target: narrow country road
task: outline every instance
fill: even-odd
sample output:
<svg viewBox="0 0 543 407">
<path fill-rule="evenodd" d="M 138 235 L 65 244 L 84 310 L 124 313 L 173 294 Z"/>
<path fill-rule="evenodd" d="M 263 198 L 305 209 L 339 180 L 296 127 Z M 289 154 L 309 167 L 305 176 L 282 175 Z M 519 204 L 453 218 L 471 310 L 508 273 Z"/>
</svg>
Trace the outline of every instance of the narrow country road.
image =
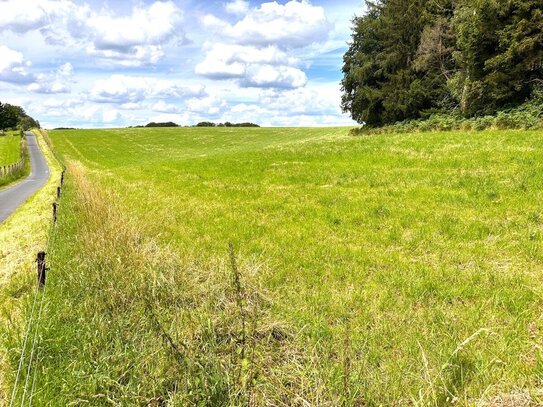
<svg viewBox="0 0 543 407">
<path fill-rule="evenodd" d="M 31 162 L 31 173 L 27 178 L 6 189 L 0 191 L 0 224 L 4 222 L 13 212 L 46 183 L 49 177 L 49 168 L 45 159 L 37 143 L 35 135 L 31 132 L 26 132 L 26 139 Z"/>
</svg>

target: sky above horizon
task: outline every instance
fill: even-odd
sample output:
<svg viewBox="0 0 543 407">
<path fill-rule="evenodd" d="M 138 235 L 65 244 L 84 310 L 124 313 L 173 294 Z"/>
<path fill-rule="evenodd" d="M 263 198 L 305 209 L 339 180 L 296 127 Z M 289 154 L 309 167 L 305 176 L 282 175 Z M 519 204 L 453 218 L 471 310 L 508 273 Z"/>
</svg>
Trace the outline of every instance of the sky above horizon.
<svg viewBox="0 0 543 407">
<path fill-rule="evenodd" d="M 254 122 L 264 126 L 326 126 L 355 124 L 340 108 L 340 87 L 342 58 L 350 38 L 352 17 L 363 12 L 363 0 L 298 0 L 269 2 L 236 0 L 214 1 L 181 0 L 163 1 L 142 1 L 0 0 L 0 101 L 20 105 L 46 128 L 63 127 L 121 127 L 156 122 L 172 121 L 181 125 L 192 125 L 200 121 L 229 122 Z"/>
</svg>

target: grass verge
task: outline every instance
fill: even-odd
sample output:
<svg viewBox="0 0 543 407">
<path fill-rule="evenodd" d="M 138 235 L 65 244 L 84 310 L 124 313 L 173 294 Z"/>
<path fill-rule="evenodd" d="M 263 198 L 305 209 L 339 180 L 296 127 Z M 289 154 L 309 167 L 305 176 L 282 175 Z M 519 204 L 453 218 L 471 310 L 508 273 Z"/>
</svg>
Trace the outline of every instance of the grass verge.
<svg viewBox="0 0 543 407">
<path fill-rule="evenodd" d="M 44 248 L 51 223 L 51 205 L 55 198 L 56 188 L 61 171 L 59 164 L 53 157 L 44 140 L 41 130 L 36 130 L 37 140 L 51 170 L 51 176 L 46 185 L 25 203 L 9 218 L 0 227 L 0 342 L 2 346 L 0 350 L 0 406 L 6 402 L 10 384 L 6 379 L 10 377 L 12 366 L 7 363 L 6 355 L 19 352 L 17 348 L 6 348 L 7 335 L 22 334 L 22 326 L 23 320 L 20 307 L 26 302 L 26 298 L 36 288 L 35 263 L 36 253 Z"/>
</svg>

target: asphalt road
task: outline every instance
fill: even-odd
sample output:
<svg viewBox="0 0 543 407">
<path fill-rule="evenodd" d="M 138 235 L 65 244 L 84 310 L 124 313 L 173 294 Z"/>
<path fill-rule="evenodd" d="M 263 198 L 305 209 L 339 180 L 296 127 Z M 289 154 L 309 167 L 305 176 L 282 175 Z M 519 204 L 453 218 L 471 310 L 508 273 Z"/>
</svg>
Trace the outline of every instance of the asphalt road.
<svg viewBox="0 0 543 407">
<path fill-rule="evenodd" d="M 0 224 L 4 222 L 13 212 L 46 183 L 49 177 L 50 172 L 46 161 L 37 143 L 35 135 L 31 132 L 26 132 L 26 139 L 31 162 L 31 173 L 27 178 L 6 189 L 0 191 Z"/>
</svg>

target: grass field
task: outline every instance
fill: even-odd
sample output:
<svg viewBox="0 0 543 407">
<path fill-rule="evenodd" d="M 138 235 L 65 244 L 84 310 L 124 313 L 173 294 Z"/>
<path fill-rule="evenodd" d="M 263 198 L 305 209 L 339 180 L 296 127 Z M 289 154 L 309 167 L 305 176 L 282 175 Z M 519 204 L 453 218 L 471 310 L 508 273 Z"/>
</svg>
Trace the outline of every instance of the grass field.
<svg viewBox="0 0 543 407">
<path fill-rule="evenodd" d="M 460 132 L 349 137 L 347 128 L 331 129 L 136 129 L 51 132 L 52 140 L 70 168 L 54 245 L 41 342 L 35 405 L 366 405 L 472 405 L 494 400 L 536 399 L 543 380 L 543 246 L 543 138 L 541 132 L 516 131 Z M 8 336 L 12 350 L 21 345 L 19 336 Z M 18 352 L 11 352 L 12 364 L 17 363 Z"/>
<path fill-rule="evenodd" d="M 0 136 L 0 166 L 3 166 L 15 163 L 19 160 L 20 154 L 20 138 L 12 136 Z"/>
<path fill-rule="evenodd" d="M 7 136 L 0 136 L 0 166 L 4 166 L 16 163 L 19 161 L 20 157 L 21 143 L 20 145 L 21 139 L 16 132 L 6 132 Z M 21 178 L 30 174 L 30 161 L 28 158 L 28 152 L 25 147 L 23 153 L 27 159 L 22 168 L 14 171 L 9 175 L 0 176 L 0 189 L 5 188 L 17 181 Z"/>
</svg>

